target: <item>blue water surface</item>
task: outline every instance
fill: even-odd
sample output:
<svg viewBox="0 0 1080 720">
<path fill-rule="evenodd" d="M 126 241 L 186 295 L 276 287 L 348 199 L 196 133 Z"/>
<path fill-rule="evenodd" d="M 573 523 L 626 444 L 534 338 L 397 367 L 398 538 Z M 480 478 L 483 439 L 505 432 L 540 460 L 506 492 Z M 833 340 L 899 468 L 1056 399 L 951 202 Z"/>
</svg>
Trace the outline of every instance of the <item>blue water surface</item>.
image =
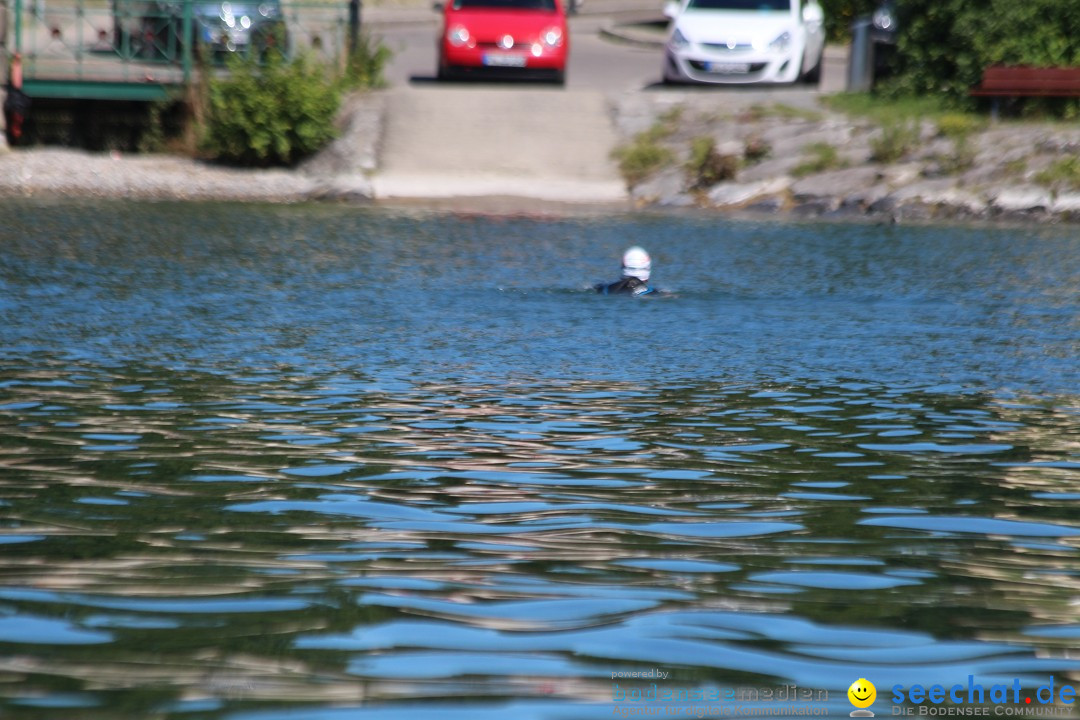
<svg viewBox="0 0 1080 720">
<path fill-rule="evenodd" d="M 739 222 L 701 215 L 493 215 L 307 206 L 7 201 L 0 205 L 0 711 L 5 718 L 144 718 L 218 720 L 417 718 L 600 718 L 627 709 L 617 694 L 633 687 L 757 689 L 740 707 L 779 713 L 758 691 L 796 686 L 816 694 L 813 701 L 783 705 L 847 716 L 847 686 L 861 677 L 878 684 L 877 714 L 892 715 L 889 687 L 963 683 L 1080 684 L 1076 614 L 1080 581 L 1080 241 L 1071 227 L 925 227 Z M 659 298 L 598 297 L 591 283 L 615 279 L 622 250 L 633 243 L 650 250 Z M 716 716 L 722 702 L 680 705 L 681 716 Z M 631 680 L 626 672 L 666 672 L 663 680 Z"/>
</svg>

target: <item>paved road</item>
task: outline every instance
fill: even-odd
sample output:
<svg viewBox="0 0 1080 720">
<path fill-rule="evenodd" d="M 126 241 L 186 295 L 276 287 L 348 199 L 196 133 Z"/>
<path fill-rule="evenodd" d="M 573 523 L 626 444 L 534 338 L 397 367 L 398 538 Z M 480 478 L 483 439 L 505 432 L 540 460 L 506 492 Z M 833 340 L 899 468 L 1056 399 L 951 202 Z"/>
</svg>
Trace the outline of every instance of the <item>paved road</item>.
<svg viewBox="0 0 1080 720">
<path fill-rule="evenodd" d="M 610 203 L 626 200 L 625 188 L 609 155 L 617 140 L 612 127 L 611 100 L 629 93 L 708 94 L 728 109 L 757 102 L 780 102 L 800 106 L 815 106 L 817 90 L 806 88 L 669 88 L 659 85 L 661 49 L 614 42 L 601 36 L 601 29 L 614 21 L 611 14 L 580 15 L 570 18 L 571 52 L 565 89 L 543 84 L 443 83 L 435 82 L 437 14 L 413 11 L 407 22 L 374 22 L 372 27 L 395 53 L 386 75 L 393 89 L 389 92 L 379 171 L 373 183 L 377 198 L 425 198 L 507 196 L 557 201 Z M 826 67 L 824 87 L 835 86 L 844 71 L 833 63 Z M 634 13 L 621 13 L 618 17 L 644 16 L 640 8 Z"/>
<path fill-rule="evenodd" d="M 607 19 L 590 15 L 571 19 L 571 57 L 565 89 L 546 84 L 448 83 L 435 83 L 437 18 L 433 12 L 427 22 L 380 27 L 382 38 L 396 53 L 386 75 L 393 88 L 389 94 L 379 170 L 373 186 L 378 198 L 418 198 L 510 196 L 561 202 L 609 203 L 626 201 L 626 189 L 609 154 L 618 141 L 613 130 L 607 92 L 639 89 L 654 82 L 659 72 L 657 51 L 616 45 L 600 38 L 599 29 Z"/>
<path fill-rule="evenodd" d="M 541 87 L 525 88 L 473 84 L 465 86 L 436 86 L 406 87 L 392 91 L 388 97 L 379 171 L 373 180 L 376 198 L 428 198 L 494 196 L 528 197 L 545 201 L 607 203 L 626 200 L 625 188 L 609 155 L 616 142 L 603 93 L 593 90 L 565 90 Z"/>
<path fill-rule="evenodd" d="M 635 47 L 614 43 L 600 37 L 600 29 L 611 20 L 606 16 L 585 15 L 572 17 L 570 21 L 571 52 L 566 85 L 568 90 L 596 90 L 607 91 L 642 88 L 657 83 L 660 75 L 660 53 L 657 49 Z M 421 24 L 379 26 L 378 31 L 395 53 L 386 77 L 395 88 L 410 84 L 420 86 L 433 81 L 436 65 L 437 16 L 432 12 L 430 18 Z"/>
</svg>

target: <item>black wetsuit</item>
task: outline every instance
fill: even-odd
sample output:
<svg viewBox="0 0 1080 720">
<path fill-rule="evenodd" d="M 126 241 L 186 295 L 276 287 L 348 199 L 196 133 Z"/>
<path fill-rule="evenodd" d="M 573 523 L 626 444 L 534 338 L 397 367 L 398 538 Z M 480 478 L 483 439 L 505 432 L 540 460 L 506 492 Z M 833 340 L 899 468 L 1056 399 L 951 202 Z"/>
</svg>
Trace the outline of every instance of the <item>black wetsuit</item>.
<svg viewBox="0 0 1080 720">
<path fill-rule="evenodd" d="M 639 296 L 654 293 L 655 289 L 646 282 L 635 277 L 625 277 L 616 282 L 604 284 L 602 283 L 595 286 L 596 291 L 601 294 L 630 294 L 634 296 Z"/>
</svg>

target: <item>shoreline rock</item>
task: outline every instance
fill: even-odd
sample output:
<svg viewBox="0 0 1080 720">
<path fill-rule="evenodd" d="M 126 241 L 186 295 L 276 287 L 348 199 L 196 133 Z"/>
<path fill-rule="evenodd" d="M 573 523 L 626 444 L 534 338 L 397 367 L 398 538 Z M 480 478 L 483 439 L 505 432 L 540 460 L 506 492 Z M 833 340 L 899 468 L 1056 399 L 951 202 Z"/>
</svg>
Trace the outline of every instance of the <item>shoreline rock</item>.
<svg viewBox="0 0 1080 720">
<path fill-rule="evenodd" d="M 971 128 L 959 136 L 924 119 L 912 127 L 907 140 L 895 139 L 869 120 L 849 117 L 807 104 L 803 96 L 775 94 L 772 101 L 740 104 L 738 93 L 684 93 L 678 101 L 668 94 L 659 99 L 624 97 L 615 112 L 620 131 L 622 143 L 628 144 L 645 131 L 675 159 L 630 189 L 636 208 L 696 207 L 719 213 L 762 214 L 792 218 L 857 219 L 894 223 L 956 221 L 1080 223 L 1080 188 L 1041 184 L 1043 171 L 1070 154 L 1080 158 L 1080 125 L 1037 123 L 997 123 Z M 734 177 L 702 189 L 694 175 L 692 144 L 704 137 L 711 140 L 716 153 L 736 158 L 742 165 Z M 893 162 L 879 162 L 878 154 L 895 153 Z"/>
</svg>

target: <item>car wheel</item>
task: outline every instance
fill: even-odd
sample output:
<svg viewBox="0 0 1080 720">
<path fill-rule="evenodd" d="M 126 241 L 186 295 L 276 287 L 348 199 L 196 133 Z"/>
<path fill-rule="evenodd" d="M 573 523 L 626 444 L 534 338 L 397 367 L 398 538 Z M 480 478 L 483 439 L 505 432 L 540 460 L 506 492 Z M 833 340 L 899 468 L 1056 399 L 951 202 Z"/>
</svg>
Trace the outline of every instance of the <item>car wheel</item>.
<svg viewBox="0 0 1080 720">
<path fill-rule="evenodd" d="M 804 84 L 811 85 L 816 85 L 820 84 L 823 60 L 823 52 L 818 58 L 817 62 L 812 70 L 802 75 L 800 79 Z"/>
<path fill-rule="evenodd" d="M 566 77 L 565 70 L 559 70 L 554 73 L 552 81 L 555 85 L 561 86 L 565 86 Z"/>
<path fill-rule="evenodd" d="M 677 61 L 670 54 L 665 54 L 662 70 L 661 83 L 666 86 L 673 86 L 687 84 L 687 79 L 683 76 L 678 67 Z"/>
</svg>

